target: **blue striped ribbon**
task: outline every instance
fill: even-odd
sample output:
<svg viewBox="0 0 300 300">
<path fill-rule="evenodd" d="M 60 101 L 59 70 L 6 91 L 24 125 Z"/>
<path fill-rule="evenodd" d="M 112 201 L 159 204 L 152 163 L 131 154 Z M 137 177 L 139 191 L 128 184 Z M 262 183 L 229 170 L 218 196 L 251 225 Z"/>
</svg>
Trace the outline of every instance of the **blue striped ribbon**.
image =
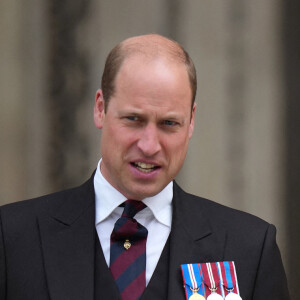
<svg viewBox="0 0 300 300">
<path fill-rule="evenodd" d="M 203 284 L 201 273 L 200 266 L 199 264 L 182 264 L 181 267 L 184 282 L 184 286 L 186 294 L 187 299 L 189 299 L 193 294 L 193 289 L 199 289 L 197 293 L 205 297 L 204 293 Z"/>
</svg>

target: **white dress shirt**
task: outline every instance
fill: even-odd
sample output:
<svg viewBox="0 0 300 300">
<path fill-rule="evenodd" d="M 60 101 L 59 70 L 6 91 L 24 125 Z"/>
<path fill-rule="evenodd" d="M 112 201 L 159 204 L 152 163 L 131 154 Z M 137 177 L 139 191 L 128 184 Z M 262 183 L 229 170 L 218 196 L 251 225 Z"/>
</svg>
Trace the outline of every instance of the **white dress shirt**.
<svg viewBox="0 0 300 300">
<path fill-rule="evenodd" d="M 146 285 L 148 284 L 157 264 L 171 230 L 172 214 L 173 182 L 170 182 L 160 193 L 152 197 L 146 198 L 142 200 L 147 206 L 134 217 L 138 222 L 147 228 L 148 234 L 146 246 Z M 100 159 L 94 178 L 95 200 L 96 210 L 95 225 L 107 265 L 109 266 L 110 254 L 110 237 L 116 221 L 120 218 L 124 208 L 118 206 L 127 200 L 127 199 L 106 180 L 101 173 L 100 168 L 101 161 Z"/>
</svg>

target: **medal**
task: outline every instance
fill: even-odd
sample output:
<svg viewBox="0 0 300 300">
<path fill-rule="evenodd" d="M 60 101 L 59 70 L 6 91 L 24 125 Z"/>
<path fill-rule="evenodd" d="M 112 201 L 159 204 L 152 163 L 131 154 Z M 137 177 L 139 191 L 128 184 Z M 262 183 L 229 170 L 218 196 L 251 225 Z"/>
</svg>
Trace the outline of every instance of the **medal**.
<svg viewBox="0 0 300 300">
<path fill-rule="evenodd" d="M 203 296 L 197 293 L 199 289 L 200 288 L 194 289 L 193 290 L 190 286 L 190 288 L 193 293 L 189 298 L 189 300 L 206 300 Z"/>
<path fill-rule="evenodd" d="M 205 295 L 204 286 L 200 272 L 200 268 L 199 264 L 182 264 L 181 267 L 182 275 L 183 277 L 186 300 L 206 300 Z"/>
<path fill-rule="evenodd" d="M 195 293 L 189 297 L 189 300 L 206 300 L 203 296 L 197 293 Z"/>
<path fill-rule="evenodd" d="M 235 266 L 234 261 L 225 261 L 221 262 L 202 263 L 194 264 L 182 264 L 181 268 L 184 284 L 186 300 L 241 300 Z"/>
<path fill-rule="evenodd" d="M 225 300 L 242 300 L 242 299 L 238 294 L 231 292 L 225 297 Z"/>
<path fill-rule="evenodd" d="M 225 300 L 242 300 L 242 299 L 239 294 L 239 290 L 236 272 L 235 267 L 235 265 L 233 261 L 227 261 L 223 262 L 219 262 L 218 265 L 220 272 L 221 281 L 222 285 L 226 288 L 224 290 L 226 295 Z"/>
<path fill-rule="evenodd" d="M 224 298 L 220 295 L 218 294 L 214 291 L 207 297 L 207 300 L 224 300 Z"/>
<path fill-rule="evenodd" d="M 206 293 L 207 297 L 207 300 L 224 300 L 224 292 L 220 284 L 220 279 L 218 270 L 217 263 L 201 263 L 200 266 L 205 286 Z"/>
</svg>

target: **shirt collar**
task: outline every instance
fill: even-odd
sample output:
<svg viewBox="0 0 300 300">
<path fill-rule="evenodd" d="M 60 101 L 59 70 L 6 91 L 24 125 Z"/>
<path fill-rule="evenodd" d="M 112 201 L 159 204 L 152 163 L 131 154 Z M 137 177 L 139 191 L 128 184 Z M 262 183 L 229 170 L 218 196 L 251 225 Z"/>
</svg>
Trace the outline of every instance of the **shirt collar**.
<svg viewBox="0 0 300 300">
<path fill-rule="evenodd" d="M 124 196 L 117 190 L 105 179 L 100 170 L 101 159 L 100 158 L 94 178 L 94 184 L 96 207 L 96 216 L 95 220 L 97 224 L 103 221 L 122 203 L 128 199 Z M 154 196 L 146 198 L 142 200 L 152 212 L 157 221 L 171 228 L 172 216 L 172 204 L 171 206 L 173 195 L 173 182 L 171 181 L 161 192 Z"/>
</svg>

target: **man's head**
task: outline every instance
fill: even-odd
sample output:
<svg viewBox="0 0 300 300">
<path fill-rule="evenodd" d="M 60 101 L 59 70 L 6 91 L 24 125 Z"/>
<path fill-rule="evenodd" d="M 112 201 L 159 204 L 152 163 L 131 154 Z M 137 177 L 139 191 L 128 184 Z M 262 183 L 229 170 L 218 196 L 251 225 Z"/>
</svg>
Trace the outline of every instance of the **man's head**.
<svg viewBox="0 0 300 300">
<path fill-rule="evenodd" d="M 186 62 L 187 55 L 179 44 L 157 35 L 146 35 L 126 40 L 116 47 L 123 48 L 122 58 L 117 62 L 106 63 L 105 71 L 111 82 L 108 83 L 106 78 L 101 90 L 97 90 L 94 113 L 95 126 L 102 129 L 101 146 L 102 161 L 101 166 L 101 171 L 104 177 L 120 192 L 129 199 L 139 200 L 159 193 L 177 175 L 183 164 L 187 151 L 189 140 L 193 133 L 195 108 L 194 97 L 197 84 L 191 84 L 191 73 L 195 76 L 194 67 L 188 68 Z M 109 65 L 115 70 L 107 70 Z"/>
<path fill-rule="evenodd" d="M 161 56 L 184 64 L 188 73 L 192 94 L 192 101 L 191 106 L 192 108 L 196 97 L 197 84 L 196 71 L 192 60 L 189 55 L 180 44 L 175 41 L 166 38 L 156 34 L 147 35 L 129 38 L 115 46 L 110 52 L 106 60 L 105 66 L 102 77 L 101 86 L 105 102 L 105 109 L 107 109 L 111 96 L 115 93 L 115 80 L 121 66 L 126 59 L 134 55 L 139 54 L 149 58 L 157 56 Z"/>
</svg>

